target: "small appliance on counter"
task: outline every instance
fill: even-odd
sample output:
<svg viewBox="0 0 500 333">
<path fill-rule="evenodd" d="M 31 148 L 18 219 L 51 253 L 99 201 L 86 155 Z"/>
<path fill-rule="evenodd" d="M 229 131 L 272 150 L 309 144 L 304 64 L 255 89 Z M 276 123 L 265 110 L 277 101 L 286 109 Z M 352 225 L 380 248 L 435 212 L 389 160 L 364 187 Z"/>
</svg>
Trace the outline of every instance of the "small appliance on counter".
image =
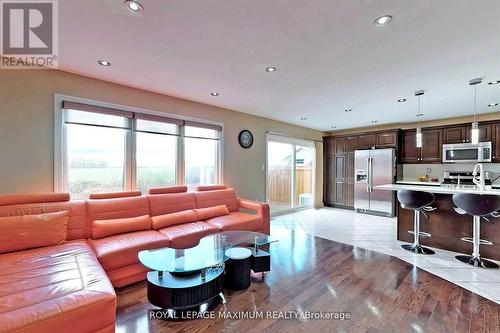
<svg viewBox="0 0 500 333">
<path fill-rule="evenodd" d="M 473 181 L 473 172 L 469 172 L 461 171 L 458 172 L 454 171 L 444 171 L 444 178 L 441 184 L 442 187 L 451 188 L 455 188 L 472 189 L 476 188 L 476 184 Z M 491 177 L 491 173 L 487 171 L 484 172 L 485 186 L 491 186 L 492 182 Z"/>
<path fill-rule="evenodd" d="M 373 149 L 371 150 L 355 150 L 355 180 L 354 207 L 357 212 L 377 215 L 393 217 L 395 213 L 395 197 L 393 192 L 373 189 L 375 186 L 394 183 L 396 171 L 395 149 Z"/>
</svg>

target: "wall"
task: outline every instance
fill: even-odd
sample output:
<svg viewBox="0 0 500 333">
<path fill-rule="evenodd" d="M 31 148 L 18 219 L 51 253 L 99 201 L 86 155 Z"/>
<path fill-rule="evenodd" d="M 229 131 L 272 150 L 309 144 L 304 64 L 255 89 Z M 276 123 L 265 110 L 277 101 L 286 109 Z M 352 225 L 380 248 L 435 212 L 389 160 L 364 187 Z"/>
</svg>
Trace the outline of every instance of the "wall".
<svg viewBox="0 0 500 333">
<path fill-rule="evenodd" d="M 53 132 L 54 93 L 56 93 L 158 111 L 223 122 L 224 126 L 224 182 L 236 188 L 240 196 L 252 199 L 265 200 L 265 172 L 262 168 L 266 158 L 266 131 L 280 132 L 295 137 L 313 140 L 321 140 L 322 132 L 225 109 L 137 89 L 82 76 L 54 70 L 0 70 L 0 194 L 5 194 L 53 191 Z M 248 150 L 241 149 L 237 141 L 238 132 L 243 129 L 250 129 L 254 135 L 254 146 Z"/>
</svg>

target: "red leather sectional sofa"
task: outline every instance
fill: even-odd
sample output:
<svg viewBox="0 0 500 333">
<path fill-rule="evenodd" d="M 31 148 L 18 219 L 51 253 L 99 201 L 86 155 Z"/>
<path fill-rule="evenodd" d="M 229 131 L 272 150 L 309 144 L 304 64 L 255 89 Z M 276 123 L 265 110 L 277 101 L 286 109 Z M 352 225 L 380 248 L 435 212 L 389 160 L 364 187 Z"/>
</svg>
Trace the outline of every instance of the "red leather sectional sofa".
<svg viewBox="0 0 500 333">
<path fill-rule="evenodd" d="M 245 230 L 269 233 L 269 205 L 237 198 L 235 191 L 224 186 L 201 186 L 194 192 L 188 192 L 185 186 L 151 189 L 150 194 L 144 196 L 138 191 L 103 194 L 93 194 L 88 201 L 70 201 L 69 194 L 59 193 L 36 195 L 17 195 L 0 197 L 0 292 L 0 332 L 115 332 L 116 295 L 113 287 L 122 287 L 145 279 L 147 269 L 139 263 L 137 253 L 142 250 L 163 247 L 187 248 L 196 245 L 201 237 L 224 230 Z M 14 242 L 15 237 L 9 237 L 8 232 L 24 233 L 25 225 L 17 231 L 12 231 L 16 223 L 27 223 L 22 218 L 40 214 L 67 211 L 67 228 L 64 232 L 65 237 L 55 245 L 23 249 L 23 242 Z M 36 232 L 28 242 L 35 246 L 57 238 L 57 230 L 50 230 L 46 232 Z M 240 208 L 254 213 L 240 212 Z"/>
</svg>

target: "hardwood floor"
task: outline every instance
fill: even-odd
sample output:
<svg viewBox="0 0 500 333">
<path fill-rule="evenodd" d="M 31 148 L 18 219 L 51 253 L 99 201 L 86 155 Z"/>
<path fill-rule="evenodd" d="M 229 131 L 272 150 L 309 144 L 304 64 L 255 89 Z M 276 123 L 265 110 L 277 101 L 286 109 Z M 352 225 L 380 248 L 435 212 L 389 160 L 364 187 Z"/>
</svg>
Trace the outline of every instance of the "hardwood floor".
<svg viewBox="0 0 500 333">
<path fill-rule="evenodd" d="M 148 318 L 148 311 L 155 308 L 146 299 L 146 282 L 140 283 L 118 290 L 117 332 L 315 332 L 496 332 L 500 332 L 500 306 L 458 286 L 394 257 L 350 246 L 279 227 L 273 228 L 272 233 L 280 241 L 271 245 L 272 270 L 263 280 L 260 274 L 253 275 L 251 288 L 241 292 L 225 292 L 227 303 L 214 308 L 216 319 L 200 319 L 184 321 L 167 321 Z M 352 318 L 348 320 L 294 319 L 228 319 L 218 318 L 220 311 L 264 311 L 273 311 L 350 312 Z"/>
</svg>

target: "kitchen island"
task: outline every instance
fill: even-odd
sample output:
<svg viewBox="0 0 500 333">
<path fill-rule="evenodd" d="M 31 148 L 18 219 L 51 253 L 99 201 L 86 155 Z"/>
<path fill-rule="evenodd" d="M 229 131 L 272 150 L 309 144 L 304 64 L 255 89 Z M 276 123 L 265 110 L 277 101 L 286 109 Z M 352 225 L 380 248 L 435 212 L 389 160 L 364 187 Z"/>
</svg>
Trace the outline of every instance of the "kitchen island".
<svg viewBox="0 0 500 333">
<path fill-rule="evenodd" d="M 455 212 L 452 200 L 452 195 L 456 193 L 472 193 L 480 195 L 489 194 L 500 196 L 500 190 L 496 189 L 488 189 L 481 191 L 474 189 L 465 189 L 447 188 L 438 186 L 420 185 L 391 184 L 376 186 L 375 189 L 393 191 L 406 190 L 430 192 L 435 194 L 436 200 L 432 206 L 437 207 L 437 210 L 429 213 L 429 220 L 422 216 L 420 226 L 421 230 L 431 234 L 432 238 L 419 238 L 422 245 L 468 254 L 472 253 L 472 244 L 461 240 L 461 237 L 472 237 L 472 216 L 468 215 L 461 215 Z M 487 239 L 495 244 L 490 246 L 481 245 L 481 254 L 483 257 L 495 260 L 500 260 L 500 219 L 489 218 L 494 224 L 482 220 L 481 225 L 481 239 Z M 398 240 L 413 243 L 413 235 L 407 232 L 413 230 L 414 214 L 412 210 L 402 208 L 397 203 L 397 222 L 398 224 L 397 235 Z"/>
</svg>

